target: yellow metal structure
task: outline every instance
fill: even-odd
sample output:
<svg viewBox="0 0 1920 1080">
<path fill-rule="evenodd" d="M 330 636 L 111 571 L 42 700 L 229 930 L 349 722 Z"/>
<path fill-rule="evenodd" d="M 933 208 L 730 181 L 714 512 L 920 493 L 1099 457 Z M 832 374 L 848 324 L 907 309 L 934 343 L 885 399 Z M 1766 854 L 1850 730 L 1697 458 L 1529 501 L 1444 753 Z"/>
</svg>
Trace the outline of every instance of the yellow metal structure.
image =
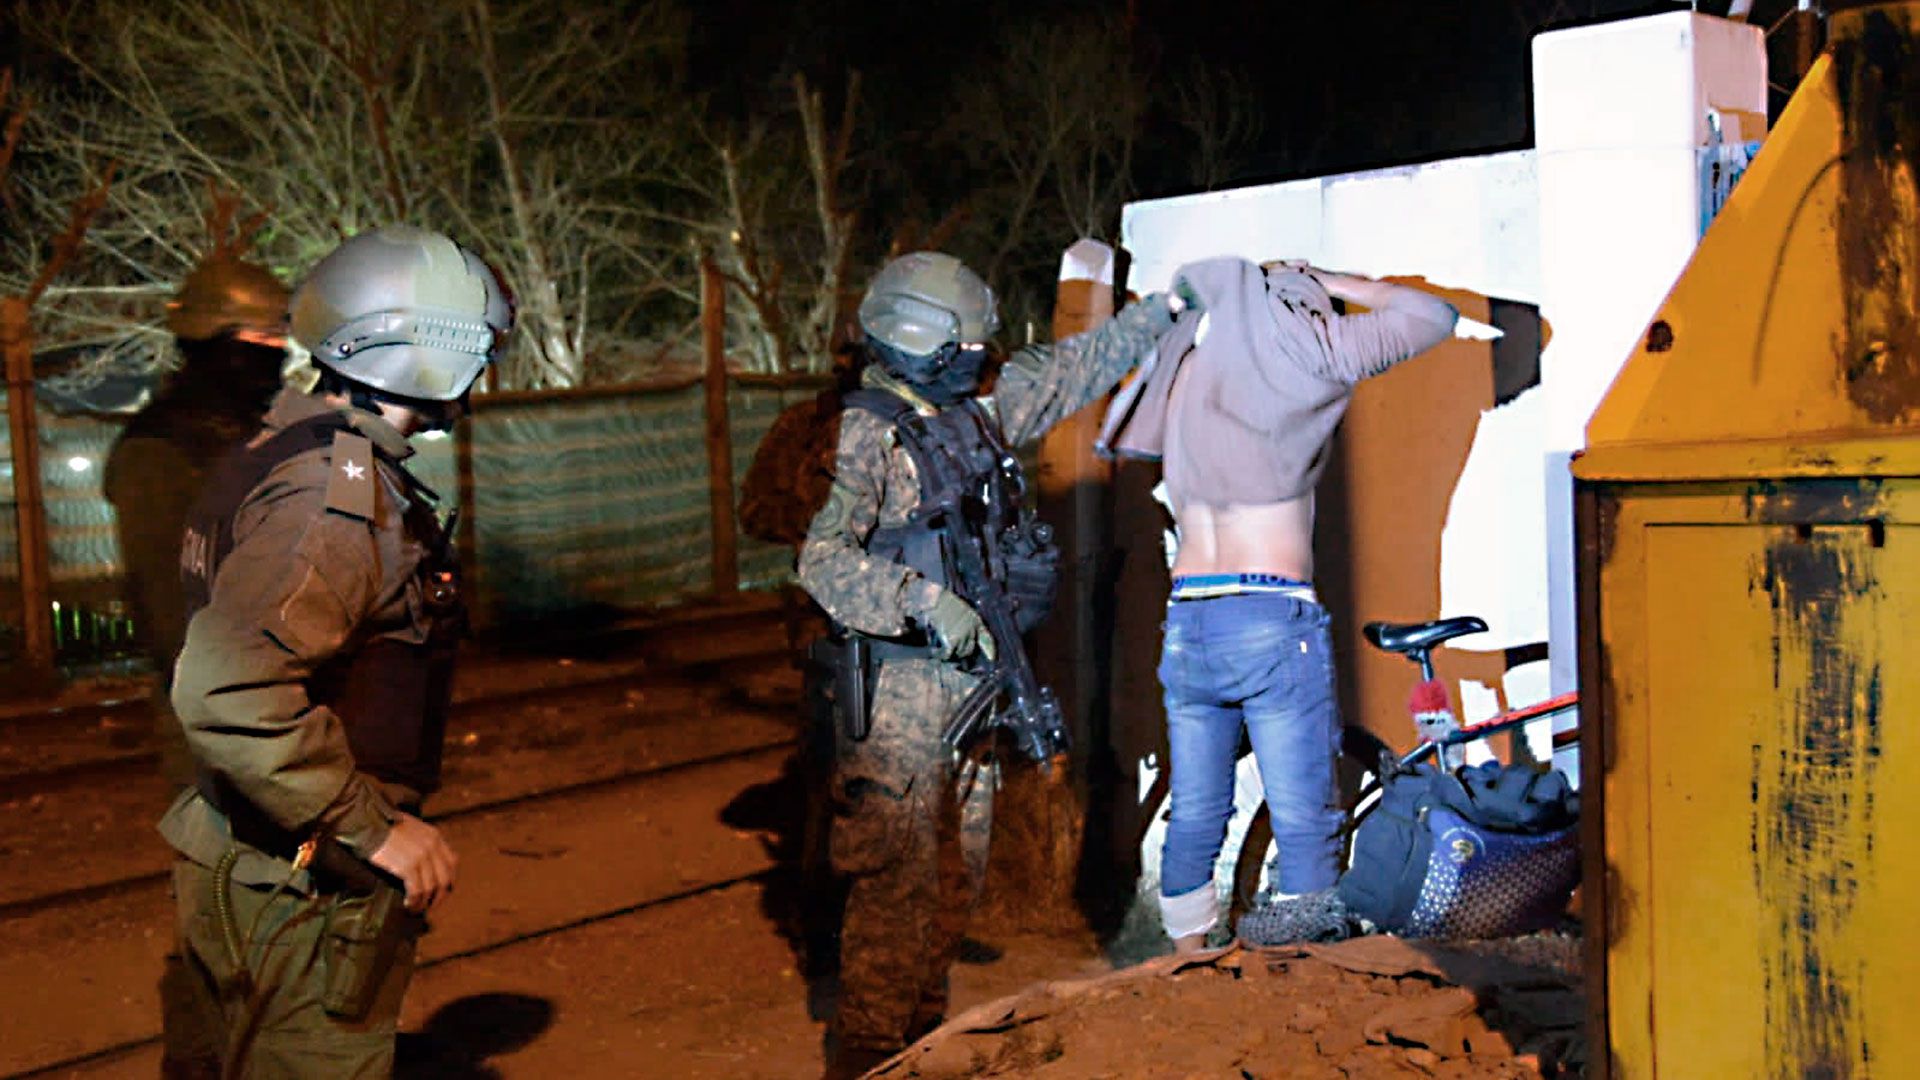
<svg viewBox="0 0 1920 1080">
<path fill-rule="evenodd" d="M 1598 1064 L 1613 1078 L 1920 1076 L 1920 1027 L 1909 1007 L 1920 974 L 1920 668 L 1920 418 L 1920 3 L 1858 5 L 1831 16 L 1831 51 L 1811 72 L 1589 425 L 1589 451 L 1574 464 L 1579 486 L 1585 811 L 1589 960 Z"/>
</svg>

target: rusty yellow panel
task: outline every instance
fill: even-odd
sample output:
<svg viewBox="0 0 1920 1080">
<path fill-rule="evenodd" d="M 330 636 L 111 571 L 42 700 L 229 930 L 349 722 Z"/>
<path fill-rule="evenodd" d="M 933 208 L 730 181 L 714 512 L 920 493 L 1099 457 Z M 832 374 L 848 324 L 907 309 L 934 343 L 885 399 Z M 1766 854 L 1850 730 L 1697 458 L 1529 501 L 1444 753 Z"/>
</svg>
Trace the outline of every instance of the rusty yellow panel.
<svg viewBox="0 0 1920 1080">
<path fill-rule="evenodd" d="M 1652 929 L 1649 813 L 1653 810 L 1648 785 L 1652 772 L 1649 753 L 1648 640 L 1645 631 L 1651 608 L 1647 576 L 1647 516 L 1657 508 L 1652 500 L 1635 500 L 1622 505 L 1602 529 L 1599 545 L 1607 554 L 1599 576 L 1600 625 L 1605 628 L 1602 644 L 1608 666 L 1605 737 L 1599 749 L 1603 757 L 1603 841 L 1608 908 L 1601 916 L 1606 948 L 1607 1043 L 1616 1067 L 1614 1078 L 1652 1076 Z M 1600 682 L 1598 674 L 1583 669 L 1582 679 Z M 1583 745 L 1583 756 L 1596 748 Z"/>
<path fill-rule="evenodd" d="M 1581 480 L 1739 480 L 1757 477 L 1789 479 L 1831 476 L 1920 476 L 1920 431 L 1841 438 L 1805 434 L 1765 440 L 1731 440 L 1701 443 L 1615 444 L 1590 450 L 1576 458 L 1572 471 Z"/>
<path fill-rule="evenodd" d="M 1823 57 L 1812 69 L 1643 335 L 1638 346 L 1588 424 L 1588 444 L 1770 437 L 1785 431 L 1817 431 L 1849 427 L 1855 420 L 1834 361 L 1834 330 L 1844 319 L 1834 219 L 1839 190 L 1840 129 L 1830 60 Z"/>
<path fill-rule="evenodd" d="M 1613 735 L 1603 810 L 1613 909 L 1608 912 L 1609 1028 L 1616 1076 L 1897 1076 L 1920 1052 L 1920 1026 L 1908 1018 L 1906 1002 L 1920 974 L 1912 898 L 1920 893 L 1920 727 L 1906 722 L 1920 707 L 1920 670 L 1907 662 L 1919 632 L 1920 500 L 1911 481 L 1887 486 L 1870 503 L 1766 485 L 1670 488 L 1627 499 L 1618 511 L 1601 580 Z"/>
<path fill-rule="evenodd" d="M 1790 434 L 1909 430 L 1920 418 L 1920 196 L 1914 157 L 1920 134 L 1920 3 L 1885 3 L 1832 14 L 1832 52 L 1814 65 L 1588 424 L 1589 445 L 1764 439 Z"/>
</svg>

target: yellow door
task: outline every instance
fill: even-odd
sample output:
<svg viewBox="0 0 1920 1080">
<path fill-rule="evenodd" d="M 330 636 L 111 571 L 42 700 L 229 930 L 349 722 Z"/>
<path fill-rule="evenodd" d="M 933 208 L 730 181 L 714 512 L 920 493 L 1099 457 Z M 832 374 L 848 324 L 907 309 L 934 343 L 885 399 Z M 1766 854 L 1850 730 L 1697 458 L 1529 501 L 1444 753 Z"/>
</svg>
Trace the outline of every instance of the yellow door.
<svg viewBox="0 0 1920 1080">
<path fill-rule="evenodd" d="M 1692 490 L 1622 487 L 1611 556 L 1602 569 L 1603 636 L 1608 650 L 1612 758 L 1604 807 L 1610 877 L 1609 1022 L 1620 1077 L 1915 1076 L 1920 1024 L 1906 1012 L 1920 970 L 1914 915 L 1920 885 L 1920 730 L 1913 654 L 1920 635 L 1920 532 L 1897 512 L 1914 494 L 1890 485 L 1863 501 L 1826 498 L 1846 486 L 1829 483 L 1813 499 L 1793 486 L 1703 485 Z"/>
</svg>

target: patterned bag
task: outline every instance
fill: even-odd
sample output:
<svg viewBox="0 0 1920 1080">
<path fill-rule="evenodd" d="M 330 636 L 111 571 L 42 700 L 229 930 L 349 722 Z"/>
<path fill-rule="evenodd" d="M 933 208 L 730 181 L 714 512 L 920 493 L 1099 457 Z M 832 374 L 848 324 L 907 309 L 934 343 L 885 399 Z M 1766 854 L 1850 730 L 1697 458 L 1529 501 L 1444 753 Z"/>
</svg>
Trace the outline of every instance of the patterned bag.
<svg viewBox="0 0 1920 1080">
<path fill-rule="evenodd" d="M 1382 930 L 1408 937 L 1498 937 L 1549 927 L 1563 910 L 1579 878 L 1578 798 L 1558 771 L 1541 772 L 1530 766 L 1488 763 L 1449 774 L 1424 765 L 1386 778 L 1381 801 L 1355 834 L 1351 867 L 1340 881 L 1339 892 L 1347 907 Z"/>
</svg>

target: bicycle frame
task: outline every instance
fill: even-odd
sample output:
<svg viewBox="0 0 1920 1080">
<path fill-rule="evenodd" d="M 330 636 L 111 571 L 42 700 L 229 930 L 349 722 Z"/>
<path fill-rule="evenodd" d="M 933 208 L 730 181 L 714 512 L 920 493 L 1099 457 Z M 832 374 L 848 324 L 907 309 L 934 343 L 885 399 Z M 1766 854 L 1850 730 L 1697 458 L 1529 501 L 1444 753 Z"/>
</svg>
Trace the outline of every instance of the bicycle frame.
<svg viewBox="0 0 1920 1080">
<path fill-rule="evenodd" d="M 1438 741 L 1425 741 L 1397 760 L 1402 767 L 1409 767 L 1431 757 L 1440 749 L 1460 746 L 1525 726 L 1536 721 L 1557 715 L 1577 708 L 1579 697 L 1578 691 L 1571 691 L 1521 708 L 1510 710 L 1470 724 L 1462 725 L 1452 734 Z M 1557 750 L 1577 745 L 1577 729 L 1553 733 L 1553 747 Z"/>
</svg>

